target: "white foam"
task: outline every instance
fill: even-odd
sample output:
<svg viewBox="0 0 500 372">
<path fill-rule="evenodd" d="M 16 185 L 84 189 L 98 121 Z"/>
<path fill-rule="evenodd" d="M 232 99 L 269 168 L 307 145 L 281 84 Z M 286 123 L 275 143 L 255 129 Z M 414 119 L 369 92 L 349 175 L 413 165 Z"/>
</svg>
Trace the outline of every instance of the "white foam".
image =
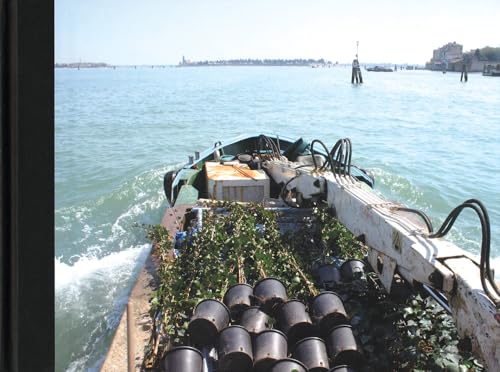
<svg viewBox="0 0 500 372">
<path fill-rule="evenodd" d="M 79 350 L 72 351 L 71 362 L 64 368 L 69 371 L 86 370 L 99 370 L 94 363 L 95 357 L 102 354 L 102 336 L 115 329 L 119 320 L 134 278 L 150 251 L 151 245 L 133 226 L 145 218 L 156 220 L 160 209 L 165 202 L 161 179 L 166 171 L 174 168 L 168 167 L 144 172 L 107 194 L 80 205 L 62 207 L 56 210 L 56 231 L 61 234 L 59 251 L 65 256 L 55 258 L 55 280 L 56 330 L 61 336 L 82 344 Z"/>
<path fill-rule="evenodd" d="M 110 254 L 100 258 L 93 254 L 82 256 L 71 265 L 61 262 L 60 258 L 55 258 L 55 283 L 56 297 L 58 292 L 70 286 L 77 286 L 81 284 L 86 280 L 96 276 L 101 276 L 108 277 L 107 280 L 113 281 L 113 277 L 125 272 L 129 274 L 132 272 L 137 262 L 142 262 L 150 250 L 151 244 L 148 243 Z"/>
</svg>

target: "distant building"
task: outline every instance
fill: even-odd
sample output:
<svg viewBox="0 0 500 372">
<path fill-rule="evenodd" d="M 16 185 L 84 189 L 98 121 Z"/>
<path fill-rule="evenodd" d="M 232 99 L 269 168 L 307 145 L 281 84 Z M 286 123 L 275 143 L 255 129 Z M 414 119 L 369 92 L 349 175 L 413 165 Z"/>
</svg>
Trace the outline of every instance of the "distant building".
<svg viewBox="0 0 500 372">
<path fill-rule="evenodd" d="M 481 72 L 483 71 L 485 66 L 492 62 L 482 56 L 481 57 L 481 53 L 478 53 L 477 50 L 472 49 L 468 52 L 464 53 L 464 60 L 466 61 L 467 67 L 469 72 Z"/>
<path fill-rule="evenodd" d="M 449 69 L 450 65 L 454 65 L 462 62 L 463 58 L 463 46 L 454 42 L 453 43 L 449 43 L 433 51 L 433 56 L 430 62 L 426 62 L 426 69 L 433 70 L 438 70 L 440 71 Z"/>
<path fill-rule="evenodd" d="M 479 49 L 473 50 L 463 53 L 463 49 L 462 45 L 452 42 L 434 50 L 432 59 L 425 64 L 425 69 L 429 70 L 461 72 L 465 63 L 468 72 L 482 72 L 485 66 L 492 62 L 497 63 L 500 61 L 490 61 L 479 53 Z"/>
</svg>

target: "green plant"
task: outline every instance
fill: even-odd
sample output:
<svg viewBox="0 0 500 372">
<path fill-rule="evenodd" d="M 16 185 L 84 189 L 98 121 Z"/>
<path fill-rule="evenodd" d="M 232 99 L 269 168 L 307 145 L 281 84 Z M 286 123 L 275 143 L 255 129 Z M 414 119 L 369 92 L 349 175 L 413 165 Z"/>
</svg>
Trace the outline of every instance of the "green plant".
<svg viewBox="0 0 500 372">
<path fill-rule="evenodd" d="M 212 202 L 205 205 L 202 231 L 197 231 L 192 225 L 190 237 L 180 244 L 178 257 L 174 260 L 172 254 L 173 243 L 162 226 L 146 226 L 148 237 L 154 241 L 155 251 L 160 259 L 158 274 L 158 287 L 151 300 L 154 325 L 150 342 L 145 351 L 146 367 L 157 367 L 164 352 L 174 345 L 185 344 L 187 340 L 187 328 L 193 309 L 200 300 L 207 298 L 215 298 L 221 300 L 228 287 L 239 282 L 246 282 L 251 285 L 263 277 L 270 276 L 278 278 L 285 284 L 289 296 L 307 303 L 319 290 L 311 276 L 314 264 L 354 258 L 363 259 L 368 251 L 345 227 L 336 220 L 330 210 L 316 207 L 292 232 L 282 235 L 279 228 L 277 212 L 267 210 L 260 205 L 252 204 L 243 206 L 237 203 L 223 202 Z M 402 301 L 396 301 L 386 293 L 375 273 L 369 272 L 366 276 L 349 283 L 341 283 L 335 289 L 343 299 L 354 331 L 361 343 L 368 362 L 366 371 L 393 370 L 481 370 L 481 366 L 468 351 L 460 346 L 456 330 L 450 316 L 431 299 L 413 295 Z"/>
</svg>

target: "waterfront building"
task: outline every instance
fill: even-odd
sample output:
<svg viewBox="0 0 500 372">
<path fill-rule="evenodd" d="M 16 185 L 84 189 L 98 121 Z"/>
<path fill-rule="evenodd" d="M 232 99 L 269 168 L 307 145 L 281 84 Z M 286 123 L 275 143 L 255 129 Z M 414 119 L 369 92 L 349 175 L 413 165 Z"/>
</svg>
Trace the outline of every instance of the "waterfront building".
<svg viewBox="0 0 500 372">
<path fill-rule="evenodd" d="M 442 47 L 438 48 L 433 51 L 433 56 L 430 61 L 426 63 L 426 69 L 443 71 L 441 70 L 449 70 L 450 65 L 454 65 L 462 63 L 463 57 L 463 46 L 454 42 L 452 43 L 448 43 Z"/>
</svg>

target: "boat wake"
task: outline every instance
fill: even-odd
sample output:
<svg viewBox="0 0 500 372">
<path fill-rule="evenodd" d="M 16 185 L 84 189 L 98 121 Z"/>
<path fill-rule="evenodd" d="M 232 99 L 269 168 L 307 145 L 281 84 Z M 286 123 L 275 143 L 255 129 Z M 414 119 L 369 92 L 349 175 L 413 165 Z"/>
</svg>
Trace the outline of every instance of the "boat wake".
<svg viewBox="0 0 500 372">
<path fill-rule="evenodd" d="M 77 205 L 66 206 L 56 210 L 55 291 L 56 370 L 61 371 L 99 370 L 120 319 L 132 286 L 151 249 L 151 245 L 141 224 L 156 224 L 163 211 L 162 206 L 166 203 L 161 182 L 162 175 L 172 167 L 163 167 L 140 174 L 129 180 L 112 192 L 93 201 L 87 201 Z"/>
<path fill-rule="evenodd" d="M 64 353 L 66 344 L 72 344 L 73 353 L 69 367 L 59 366 L 70 371 L 79 371 L 94 366 L 97 370 L 100 365 L 100 354 L 102 358 L 112 338 L 113 333 L 118 324 L 132 285 L 132 277 L 136 277 L 142 264 L 146 259 L 151 247 L 150 243 L 134 246 L 119 252 L 114 252 L 102 258 L 87 256 L 82 257 L 73 265 L 66 264 L 55 258 L 55 275 L 57 279 L 55 287 L 55 318 L 57 338 L 56 349 L 59 354 Z M 74 352 L 74 344 L 79 345 L 78 354 Z M 59 355 L 57 359 L 61 360 L 63 356 Z"/>
</svg>

